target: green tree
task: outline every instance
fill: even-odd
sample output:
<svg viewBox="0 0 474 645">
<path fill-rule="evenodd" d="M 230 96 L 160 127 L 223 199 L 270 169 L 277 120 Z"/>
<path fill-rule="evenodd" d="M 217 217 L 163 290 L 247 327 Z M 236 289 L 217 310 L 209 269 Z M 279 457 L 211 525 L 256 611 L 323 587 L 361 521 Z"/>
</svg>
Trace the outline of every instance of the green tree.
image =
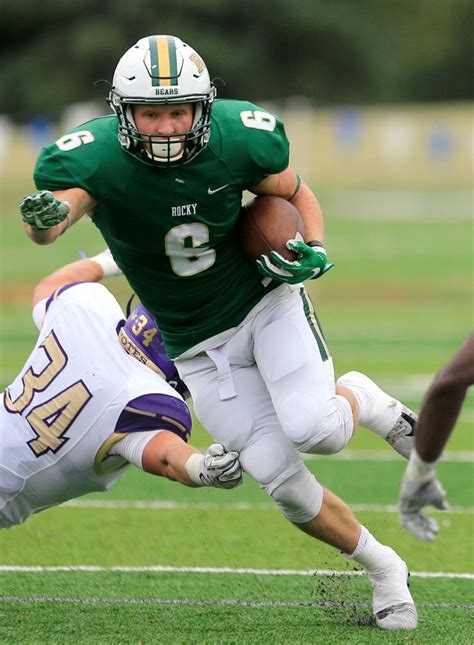
<svg viewBox="0 0 474 645">
<path fill-rule="evenodd" d="M 172 3 L 167 0 L 43 0 L 3 0 L 0 31 L 2 62 L 0 74 L 0 100 L 3 111 L 18 119 L 40 114 L 56 118 L 66 104 L 77 101 L 103 98 L 108 88 L 93 83 L 99 79 L 111 80 L 119 56 L 139 38 L 152 33 L 174 33 L 194 46 L 206 60 L 212 76 L 223 78 L 224 83 L 219 86 L 219 96 L 271 100 L 303 95 L 315 104 L 356 104 L 377 102 L 459 100 L 472 99 L 473 55 L 471 28 L 474 21 L 474 3 L 470 0 L 299 0 L 295 3 L 284 0 L 188 0 Z"/>
</svg>

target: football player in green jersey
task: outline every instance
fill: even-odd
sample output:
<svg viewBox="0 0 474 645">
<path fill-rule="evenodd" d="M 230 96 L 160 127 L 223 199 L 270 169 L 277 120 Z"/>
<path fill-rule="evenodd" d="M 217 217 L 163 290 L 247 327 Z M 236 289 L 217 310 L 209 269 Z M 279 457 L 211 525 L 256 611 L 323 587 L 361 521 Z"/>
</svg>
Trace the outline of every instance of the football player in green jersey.
<svg viewBox="0 0 474 645">
<path fill-rule="evenodd" d="M 301 282 L 322 276 L 329 267 L 323 243 L 323 217 L 317 198 L 289 165 L 289 145 L 281 119 L 248 101 L 218 100 L 205 63 L 196 51 L 176 37 L 160 35 L 141 39 L 123 55 L 116 68 L 108 100 L 114 114 L 87 122 L 42 150 L 34 173 L 38 192 L 22 200 L 21 211 L 27 235 L 40 244 L 50 243 L 88 213 L 110 247 L 114 260 L 160 328 L 165 345 L 193 397 L 196 415 L 216 440 L 239 452 L 243 467 L 276 502 L 287 518 L 303 531 L 334 546 L 364 566 L 374 586 L 373 608 L 377 624 L 383 629 L 415 629 L 417 612 L 407 586 L 407 566 L 392 549 L 380 544 L 354 517 L 348 507 L 328 490 L 324 490 L 303 464 L 300 452 L 331 454 L 343 449 L 359 422 L 385 438 L 398 452 L 407 458 L 413 445 L 414 414 L 360 372 L 350 372 L 335 382 L 333 364 L 310 299 Z M 263 257 L 252 267 L 241 251 L 237 229 L 244 191 L 279 196 L 292 202 L 305 221 L 306 242 L 288 242 L 299 258 L 290 264 L 278 256 Z"/>
</svg>

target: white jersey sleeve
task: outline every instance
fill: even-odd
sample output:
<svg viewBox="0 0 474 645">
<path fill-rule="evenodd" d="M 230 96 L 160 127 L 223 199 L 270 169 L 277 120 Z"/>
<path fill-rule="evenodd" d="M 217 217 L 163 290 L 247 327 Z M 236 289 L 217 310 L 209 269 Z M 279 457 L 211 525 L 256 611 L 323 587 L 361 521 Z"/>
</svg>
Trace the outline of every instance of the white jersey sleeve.
<svg viewBox="0 0 474 645">
<path fill-rule="evenodd" d="M 45 315 L 46 311 L 46 307 L 47 297 L 37 303 L 34 307 L 32 313 L 33 322 L 40 331 Z"/>
<path fill-rule="evenodd" d="M 106 318 L 118 316 L 119 320 L 125 317 L 123 312 L 115 298 L 106 287 L 99 283 L 69 283 L 60 287 L 48 297 L 38 302 L 34 307 L 32 313 L 33 320 L 37 328 L 41 329 L 47 313 L 54 310 L 55 306 L 51 307 L 56 301 L 69 302 L 89 309 Z"/>
<path fill-rule="evenodd" d="M 65 303 L 79 307 L 81 311 L 86 312 L 88 311 L 100 318 L 100 324 L 109 323 L 116 326 L 120 320 L 124 318 L 124 314 L 119 304 L 114 296 L 104 285 L 97 283 L 83 282 L 85 283 L 71 283 L 64 285 L 55 291 L 47 300 L 45 306 L 45 318 L 54 316 L 59 303 Z"/>
</svg>

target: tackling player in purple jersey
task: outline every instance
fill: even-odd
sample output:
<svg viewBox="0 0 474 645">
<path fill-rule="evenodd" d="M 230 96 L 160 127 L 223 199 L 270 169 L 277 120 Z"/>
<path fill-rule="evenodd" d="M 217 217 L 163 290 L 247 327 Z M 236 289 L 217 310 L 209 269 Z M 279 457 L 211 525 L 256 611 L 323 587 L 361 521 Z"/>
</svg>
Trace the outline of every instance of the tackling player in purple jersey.
<svg viewBox="0 0 474 645">
<path fill-rule="evenodd" d="M 231 488 L 241 483 L 242 475 L 237 453 L 214 443 L 204 456 L 187 444 L 191 429 L 191 415 L 183 398 L 165 379 L 186 393 L 173 364 L 163 351 L 158 332 L 150 326 L 143 330 L 144 309 L 140 307 L 125 321 L 118 302 L 105 287 L 97 283 L 103 276 L 103 265 L 110 263 L 109 254 L 104 254 L 68 265 L 43 279 L 36 287 L 33 300 L 33 316 L 41 332 L 36 345 L 18 376 L 3 394 L 0 410 L 0 527 L 9 527 L 24 521 L 32 514 L 89 492 L 109 489 L 124 473 L 127 466 L 132 464 L 154 475 L 166 477 L 187 486 L 209 486 Z"/>
</svg>

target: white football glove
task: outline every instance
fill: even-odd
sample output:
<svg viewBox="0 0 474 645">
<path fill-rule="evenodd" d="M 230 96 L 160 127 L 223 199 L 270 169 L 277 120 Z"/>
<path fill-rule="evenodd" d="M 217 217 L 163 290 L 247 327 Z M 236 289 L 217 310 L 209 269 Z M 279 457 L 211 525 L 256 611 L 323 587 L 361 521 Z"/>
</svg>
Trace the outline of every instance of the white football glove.
<svg viewBox="0 0 474 645">
<path fill-rule="evenodd" d="M 446 501 L 446 493 L 443 487 L 433 472 L 431 477 L 428 480 L 412 479 L 405 473 L 402 483 L 399 501 L 399 515 L 402 526 L 418 539 L 424 541 L 433 541 L 438 533 L 439 529 L 438 523 L 434 519 L 427 516 L 422 510 L 426 505 L 431 505 L 440 510 L 447 510 L 449 507 Z"/>
<path fill-rule="evenodd" d="M 203 486 L 209 486 L 227 489 L 234 488 L 242 483 L 242 470 L 238 452 L 234 451 L 226 452 L 225 448 L 220 444 L 212 444 L 208 449 L 201 462 L 199 474 L 199 478 Z"/>
</svg>

